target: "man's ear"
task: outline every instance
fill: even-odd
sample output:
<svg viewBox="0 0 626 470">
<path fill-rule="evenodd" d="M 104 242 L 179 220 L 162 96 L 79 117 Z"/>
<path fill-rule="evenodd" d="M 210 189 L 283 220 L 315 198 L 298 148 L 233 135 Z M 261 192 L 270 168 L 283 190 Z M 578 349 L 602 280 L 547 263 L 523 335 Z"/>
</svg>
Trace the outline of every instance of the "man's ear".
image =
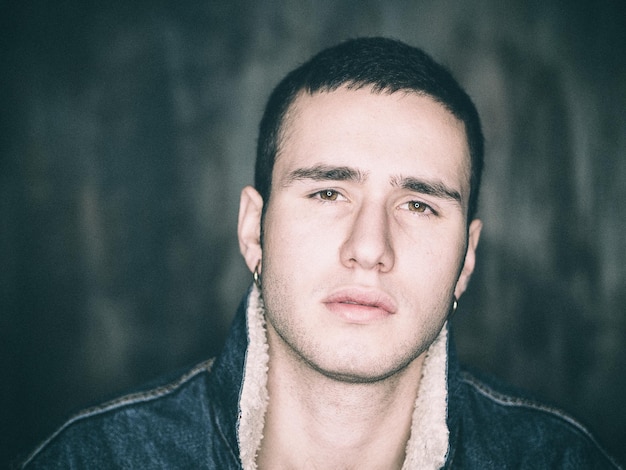
<svg viewBox="0 0 626 470">
<path fill-rule="evenodd" d="M 476 251 L 479 241 L 482 228 L 482 222 L 478 219 L 474 219 L 470 224 L 468 232 L 468 244 L 463 267 L 455 288 L 455 298 L 459 299 L 466 289 L 475 267 L 476 259 Z"/>
<path fill-rule="evenodd" d="M 259 193 L 251 186 L 246 186 L 241 192 L 239 213 L 238 220 L 238 236 L 240 251 L 243 256 L 247 266 L 253 273 L 262 256 L 262 252 L 260 240 L 261 226 L 261 218 L 263 206 L 263 200 Z"/>
</svg>

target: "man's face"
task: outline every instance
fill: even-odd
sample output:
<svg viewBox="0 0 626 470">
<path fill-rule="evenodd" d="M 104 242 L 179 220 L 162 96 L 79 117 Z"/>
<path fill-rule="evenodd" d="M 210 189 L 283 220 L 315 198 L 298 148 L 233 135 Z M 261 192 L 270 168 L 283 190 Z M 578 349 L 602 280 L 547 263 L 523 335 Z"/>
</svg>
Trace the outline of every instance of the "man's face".
<svg viewBox="0 0 626 470">
<path fill-rule="evenodd" d="M 342 88 L 332 92 L 300 95 L 293 104 L 285 125 L 280 151 L 273 170 L 271 195 L 265 215 L 262 254 L 262 282 L 272 354 L 285 354 L 332 378 L 350 381 L 375 381 L 395 374 L 419 357 L 437 336 L 450 310 L 453 296 L 461 296 L 473 269 L 475 250 L 480 232 L 480 221 L 473 221 L 468 230 L 466 217 L 469 192 L 470 159 L 463 124 L 433 99 L 412 93 L 376 94 L 367 89 L 353 90 Z M 255 262 L 251 256 L 247 264 L 253 269 Z"/>
</svg>

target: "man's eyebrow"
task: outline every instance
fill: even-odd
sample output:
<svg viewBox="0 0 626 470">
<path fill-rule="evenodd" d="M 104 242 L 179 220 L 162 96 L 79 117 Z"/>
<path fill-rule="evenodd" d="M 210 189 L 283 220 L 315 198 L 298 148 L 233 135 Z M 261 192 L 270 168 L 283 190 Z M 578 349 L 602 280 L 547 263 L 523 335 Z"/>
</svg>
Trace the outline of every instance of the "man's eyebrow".
<svg viewBox="0 0 626 470">
<path fill-rule="evenodd" d="M 316 165 L 314 166 L 295 169 L 286 176 L 283 181 L 283 185 L 287 186 L 295 181 L 302 180 L 325 181 L 353 181 L 358 183 L 362 182 L 367 178 L 367 174 L 359 170 L 350 167 L 342 166 Z"/>
<path fill-rule="evenodd" d="M 456 190 L 450 188 L 442 182 L 434 182 L 422 180 L 411 177 L 392 177 L 391 182 L 392 185 L 397 187 L 432 196 L 439 198 L 453 200 L 460 204 L 462 203 L 462 198 L 460 193 Z"/>
</svg>

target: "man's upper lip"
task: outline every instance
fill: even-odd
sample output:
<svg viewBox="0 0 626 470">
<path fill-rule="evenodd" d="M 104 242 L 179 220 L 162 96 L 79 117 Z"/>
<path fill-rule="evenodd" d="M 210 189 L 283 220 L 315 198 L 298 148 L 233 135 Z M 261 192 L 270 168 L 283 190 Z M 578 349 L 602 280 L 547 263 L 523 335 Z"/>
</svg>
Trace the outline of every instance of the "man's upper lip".
<svg viewBox="0 0 626 470">
<path fill-rule="evenodd" d="M 341 303 L 362 305 L 372 307 L 379 308 L 389 313 L 393 314 L 397 309 L 395 302 L 389 295 L 382 291 L 377 289 L 364 288 L 360 287 L 349 287 L 336 290 L 323 300 L 323 303 Z"/>
</svg>

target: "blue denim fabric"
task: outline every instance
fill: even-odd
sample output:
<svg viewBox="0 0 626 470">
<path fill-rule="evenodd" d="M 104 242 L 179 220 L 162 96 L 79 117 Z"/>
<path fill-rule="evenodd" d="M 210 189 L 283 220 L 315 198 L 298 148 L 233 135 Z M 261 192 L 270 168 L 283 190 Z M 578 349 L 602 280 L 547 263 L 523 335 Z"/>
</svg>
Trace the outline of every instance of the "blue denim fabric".
<svg viewBox="0 0 626 470">
<path fill-rule="evenodd" d="M 224 349 L 218 358 L 195 367 L 178 378 L 85 411 L 71 419 L 37 449 L 24 464 L 27 469 L 143 468 L 184 468 L 241 469 L 237 436 L 237 423 L 247 341 L 244 300 L 238 311 Z M 482 469 L 520 468 L 525 469 L 563 468 L 572 469 L 617 468 L 585 429 L 567 415 L 537 403 L 502 392 L 459 367 L 454 352 L 451 347 L 448 368 L 450 444 L 445 468 Z"/>
<path fill-rule="evenodd" d="M 619 468 L 618 464 L 610 458 L 585 428 L 570 416 L 557 409 L 525 397 L 520 392 L 500 383 L 496 384 L 492 378 L 481 377 L 460 368 L 455 357 L 454 347 L 449 347 L 448 396 L 448 424 L 450 435 L 447 461 L 444 468 L 457 469 L 509 469 L 610 469 Z"/>
</svg>

